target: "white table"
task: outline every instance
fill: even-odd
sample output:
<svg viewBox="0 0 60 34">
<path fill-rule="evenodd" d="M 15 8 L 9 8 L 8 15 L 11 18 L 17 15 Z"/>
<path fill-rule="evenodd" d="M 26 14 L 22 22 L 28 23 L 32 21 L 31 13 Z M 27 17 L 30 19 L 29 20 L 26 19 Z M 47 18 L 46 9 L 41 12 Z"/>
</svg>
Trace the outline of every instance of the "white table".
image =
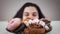
<svg viewBox="0 0 60 34">
<path fill-rule="evenodd" d="M 60 34 L 60 21 L 52 21 L 51 24 L 53 28 L 51 32 L 47 33 L 48 34 Z M 7 21 L 0 21 L 0 34 L 14 34 L 7 31 L 5 30 L 7 29 L 5 29 L 8 24 Z"/>
</svg>

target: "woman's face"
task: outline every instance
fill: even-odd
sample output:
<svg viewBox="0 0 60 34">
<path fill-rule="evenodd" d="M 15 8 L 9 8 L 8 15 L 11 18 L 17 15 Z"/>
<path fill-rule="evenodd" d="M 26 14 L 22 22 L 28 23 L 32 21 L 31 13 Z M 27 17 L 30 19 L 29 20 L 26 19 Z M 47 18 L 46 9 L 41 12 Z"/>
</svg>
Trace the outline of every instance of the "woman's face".
<svg viewBox="0 0 60 34">
<path fill-rule="evenodd" d="M 30 19 L 34 19 L 39 18 L 37 9 L 35 7 L 31 6 L 27 7 L 24 9 L 23 15 L 23 19 L 30 18 Z"/>
</svg>

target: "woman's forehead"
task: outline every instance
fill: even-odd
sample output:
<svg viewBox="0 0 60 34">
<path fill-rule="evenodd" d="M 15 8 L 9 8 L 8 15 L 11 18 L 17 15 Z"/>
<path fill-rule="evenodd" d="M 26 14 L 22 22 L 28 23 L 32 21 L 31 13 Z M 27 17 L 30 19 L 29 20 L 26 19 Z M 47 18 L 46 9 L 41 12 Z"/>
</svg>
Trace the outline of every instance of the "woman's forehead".
<svg viewBox="0 0 60 34">
<path fill-rule="evenodd" d="M 35 7 L 31 6 L 27 7 L 24 9 L 24 12 L 37 12 L 37 9 Z"/>
</svg>

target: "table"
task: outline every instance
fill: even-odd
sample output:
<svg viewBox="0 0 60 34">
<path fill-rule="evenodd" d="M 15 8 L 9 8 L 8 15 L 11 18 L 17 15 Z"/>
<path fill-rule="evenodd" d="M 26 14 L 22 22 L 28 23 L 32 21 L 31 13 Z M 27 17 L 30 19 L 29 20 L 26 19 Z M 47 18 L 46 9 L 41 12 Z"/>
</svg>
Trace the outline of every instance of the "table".
<svg viewBox="0 0 60 34">
<path fill-rule="evenodd" d="M 51 24 L 52 28 L 53 28 L 51 32 L 47 33 L 48 34 L 60 34 L 60 21 L 52 21 Z M 6 21 L 0 21 L 0 34 L 13 34 L 13 33 L 6 31 L 6 26 L 7 28 L 8 22 Z"/>
</svg>

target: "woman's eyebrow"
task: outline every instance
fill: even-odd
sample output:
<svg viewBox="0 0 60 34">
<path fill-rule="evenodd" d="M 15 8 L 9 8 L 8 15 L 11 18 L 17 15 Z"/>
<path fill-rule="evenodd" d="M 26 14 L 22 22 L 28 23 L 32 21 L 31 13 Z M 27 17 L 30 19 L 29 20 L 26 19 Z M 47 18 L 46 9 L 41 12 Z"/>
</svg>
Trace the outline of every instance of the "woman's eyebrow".
<svg viewBox="0 0 60 34">
<path fill-rule="evenodd" d="M 34 12 L 32 13 L 36 13 L 38 12 Z"/>
<path fill-rule="evenodd" d="M 29 12 L 25 12 L 23 13 L 27 13 Z"/>
<path fill-rule="evenodd" d="M 27 13 L 29 12 L 25 12 L 23 13 Z"/>
<path fill-rule="evenodd" d="M 27 13 L 28 15 L 28 12 L 23 12 L 26 14 Z"/>
</svg>

